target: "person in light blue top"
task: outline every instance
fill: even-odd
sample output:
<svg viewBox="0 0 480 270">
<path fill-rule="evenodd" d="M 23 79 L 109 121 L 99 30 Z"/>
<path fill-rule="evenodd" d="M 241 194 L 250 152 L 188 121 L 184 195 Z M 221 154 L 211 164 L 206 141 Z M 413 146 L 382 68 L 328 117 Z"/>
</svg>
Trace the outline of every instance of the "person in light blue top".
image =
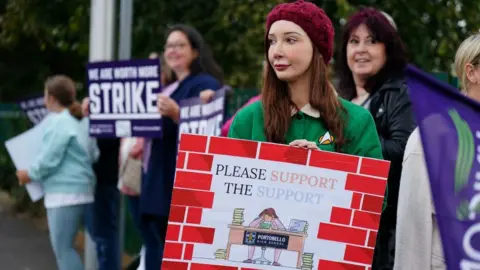
<svg viewBox="0 0 480 270">
<path fill-rule="evenodd" d="M 75 83 L 68 77 L 61 75 L 48 78 L 45 84 L 45 103 L 50 113 L 46 119 L 45 128 L 40 152 L 28 170 L 22 171 L 17 171 L 17 176 L 21 185 L 33 182 L 40 183 L 43 187 L 45 194 L 44 202 L 47 209 L 47 216 L 50 234 L 50 238 L 59 270 L 84 270 L 83 264 L 79 255 L 74 248 L 75 236 L 81 225 L 87 205 L 94 201 L 95 176 L 93 170 L 92 165 L 99 156 L 99 152 L 94 139 L 88 137 L 88 119 L 83 117 L 80 104 L 76 100 Z"/>
</svg>

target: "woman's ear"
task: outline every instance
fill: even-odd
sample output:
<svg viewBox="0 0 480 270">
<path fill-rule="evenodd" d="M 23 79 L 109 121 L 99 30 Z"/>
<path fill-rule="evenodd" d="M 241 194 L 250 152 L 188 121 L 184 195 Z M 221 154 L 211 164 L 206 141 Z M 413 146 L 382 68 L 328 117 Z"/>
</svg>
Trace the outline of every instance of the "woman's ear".
<svg viewBox="0 0 480 270">
<path fill-rule="evenodd" d="M 467 63 L 465 66 L 465 74 L 467 79 L 469 83 L 473 83 L 474 84 L 479 83 L 475 75 L 475 65 L 474 67 L 471 63 Z"/>
</svg>

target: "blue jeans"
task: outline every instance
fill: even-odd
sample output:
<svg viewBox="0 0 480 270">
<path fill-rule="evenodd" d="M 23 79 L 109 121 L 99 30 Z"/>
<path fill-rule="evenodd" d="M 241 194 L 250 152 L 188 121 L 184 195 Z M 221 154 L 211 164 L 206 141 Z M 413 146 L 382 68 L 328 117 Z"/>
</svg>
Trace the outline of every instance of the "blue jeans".
<svg viewBox="0 0 480 270">
<path fill-rule="evenodd" d="M 84 268 L 83 264 L 79 255 L 75 249 L 74 246 L 76 235 L 81 226 L 87 204 L 82 204 L 80 205 L 75 205 L 56 208 L 47 208 L 47 216 L 50 235 L 50 239 L 56 259 L 58 270 L 83 270 Z"/>
<path fill-rule="evenodd" d="M 143 215 L 140 213 L 139 202 L 139 197 L 128 196 L 128 200 L 129 208 L 133 219 L 140 232 L 145 248 L 145 270 L 161 270 L 161 265 L 163 257 L 164 248 L 168 219 L 167 217 L 151 215 Z"/>
<path fill-rule="evenodd" d="M 119 215 L 120 193 L 115 185 L 97 184 L 95 192 L 95 202 L 89 206 L 88 213 L 89 217 L 87 223 L 87 229 L 89 233 L 96 245 L 99 270 L 121 270 L 121 251 L 119 242 L 120 238 L 119 225 Z"/>
</svg>

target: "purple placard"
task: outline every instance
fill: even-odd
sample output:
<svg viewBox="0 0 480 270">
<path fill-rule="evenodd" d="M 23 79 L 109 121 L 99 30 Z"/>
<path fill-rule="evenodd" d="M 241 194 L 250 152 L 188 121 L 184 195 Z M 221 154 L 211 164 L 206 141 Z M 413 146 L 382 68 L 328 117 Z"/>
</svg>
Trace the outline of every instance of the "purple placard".
<svg viewBox="0 0 480 270">
<path fill-rule="evenodd" d="M 408 83 L 414 107 L 414 111 L 418 122 L 431 186 L 432 194 L 448 269 L 480 269 L 480 104 L 466 97 L 453 87 L 436 79 L 413 66 L 408 66 L 407 71 Z"/>
<path fill-rule="evenodd" d="M 225 95 L 227 86 L 216 91 L 216 94 L 210 103 L 205 103 L 199 98 L 193 98 L 180 101 L 180 111 L 179 134 L 184 133 L 198 134 L 203 135 L 220 136 L 221 130 L 221 126 L 223 122 L 223 118 L 225 107 Z"/>
<path fill-rule="evenodd" d="M 160 64 L 158 59 L 142 59 L 140 60 L 132 60 L 88 63 L 87 67 L 88 85 L 88 90 L 90 101 L 89 112 L 90 110 L 90 135 L 96 137 L 161 137 L 161 116 L 156 107 L 157 95 L 161 91 L 160 78 Z"/>
<path fill-rule="evenodd" d="M 26 114 L 28 119 L 35 125 L 41 122 L 49 112 L 45 106 L 44 100 L 44 96 L 42 95 L 43 96 L 38 96 L 26 99 L 19 102 L 19 104 L 21 108 L 25 113 Z"/>
</svg>

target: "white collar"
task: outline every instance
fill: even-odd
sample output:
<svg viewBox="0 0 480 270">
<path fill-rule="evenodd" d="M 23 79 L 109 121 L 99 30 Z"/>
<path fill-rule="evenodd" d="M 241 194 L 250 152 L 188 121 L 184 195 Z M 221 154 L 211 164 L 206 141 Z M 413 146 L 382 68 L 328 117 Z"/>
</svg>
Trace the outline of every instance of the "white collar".
<svg viewBox="0 0 480 270">
<path fill-rule="evenodd" d="M 308 104 L 304 106 L 299 110 L 302 112 L 314 118 L 320 118 L 320 112 L 312 107 L 310 104 Z M 292 109 L 291 117 L 292 116 L 293 116 L 299 111 L 296 109 Z"/>
</svg>

